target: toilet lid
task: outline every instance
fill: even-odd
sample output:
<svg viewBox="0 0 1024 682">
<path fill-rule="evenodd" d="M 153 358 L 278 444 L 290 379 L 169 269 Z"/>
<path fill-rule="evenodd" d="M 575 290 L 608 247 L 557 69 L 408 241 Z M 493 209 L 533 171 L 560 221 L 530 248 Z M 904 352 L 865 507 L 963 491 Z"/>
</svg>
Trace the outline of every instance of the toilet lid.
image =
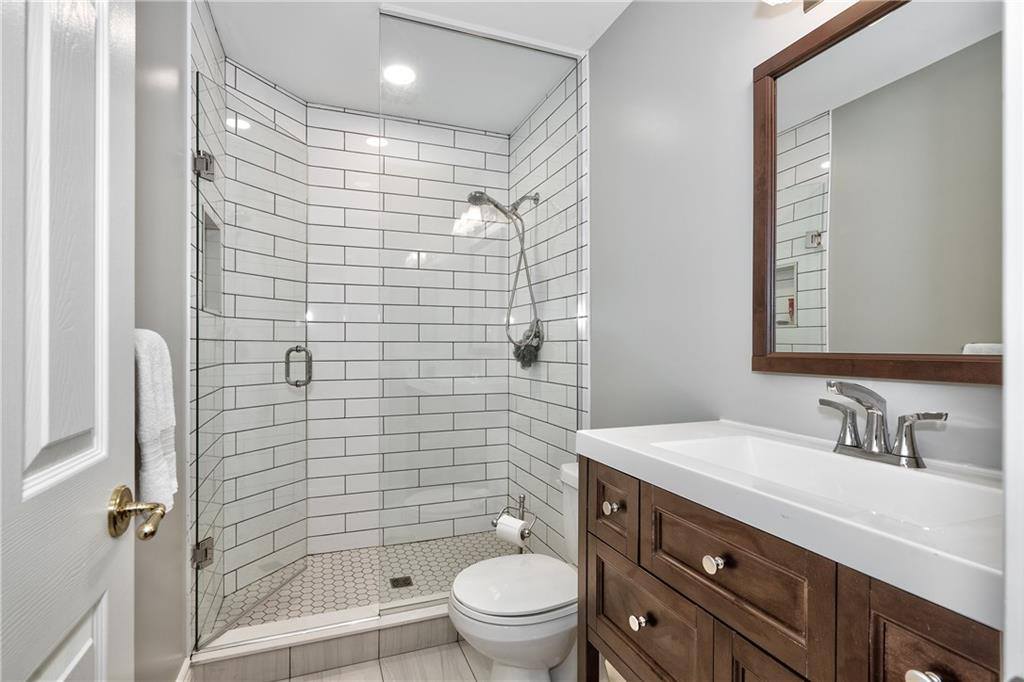
<svg viewBox="0 0 1024 682">
<path fill-rule="evenodd" d="M 459 602 L 479 613 L 501 616 L 524 616 L 553 610 L 574 603 L 577 598 L 577 576 L 573 567 L 565 562 L 541 554 L 517 554 L 488 559 L 472 565 L 460 572 L 453 582 L 452 593 Z"/>
</svg>

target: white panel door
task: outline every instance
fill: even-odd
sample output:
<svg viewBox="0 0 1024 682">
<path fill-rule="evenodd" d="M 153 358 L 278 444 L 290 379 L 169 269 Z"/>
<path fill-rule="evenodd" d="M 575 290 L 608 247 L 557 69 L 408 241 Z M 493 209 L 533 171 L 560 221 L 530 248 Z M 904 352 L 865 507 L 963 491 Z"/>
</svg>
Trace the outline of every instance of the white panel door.
<svg viewBox="0 0 1024 682">
<path fill-rule="evenodd" d="M 1004 382 L 1003 405 L 1004 441 L 1003 456 L 1005 513 L 1005 622 L 1003 632 L 1003 679 L 1013 682 L 1024 682 L 1024 421 L 1020 418 L 1024 409 L 1024 196 L 1021 191 L 1024 181 L 1024 4 L 1008 1 L 1004 6 L 1003 56 L 1004 60 L 1004 109 L 1003 126 L 1004 158 L 1003 197 L 1004 205 L 1003 296 Z"/>
<path fill-rule="evenodd" d="M 134 219 L 134 5 L 127 3 L 4 0 L 0 6 L 0 86 L 2 90 L 0 129 L 2 240 L 0 247 L 0 299 L 2 351 L 0 377 L 0 680 L 130 680 L 133 672 L 133 533 L 112 539 L 106 529 L 106 504 L 115 485 L 134 483 L 133 241 Z"/>
</svg>

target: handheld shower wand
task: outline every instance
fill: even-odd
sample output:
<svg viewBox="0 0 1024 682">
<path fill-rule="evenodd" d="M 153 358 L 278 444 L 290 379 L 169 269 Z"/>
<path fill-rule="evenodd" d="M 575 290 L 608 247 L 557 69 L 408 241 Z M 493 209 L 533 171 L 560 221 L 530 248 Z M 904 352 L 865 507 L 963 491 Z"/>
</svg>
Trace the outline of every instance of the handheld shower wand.
<svg viewBox="0 0 1024 682">
<path fill-rule="evenodd" d="M 513 347 L 513 355 L 523 368 L 529 368 L 537 359 L 544 335 L 538 312 L 526 255 L 525 242 L 525 224 L 517 209 L 526 201 L 532 201 L 536 206 L 540 200 L 540 193 L 535 193 L 522 196 L 509 207 L 504 206 L 483 191 L 474 191 L 469 194 L 468 201 L 471 205 L 478 206 L 490 205 L 500 212 L 514 226 L 519 244 L 519 256 L 506 310 L 505 325 L 506 335 Z M 511 315 L 521 270 L 525 275 L 533 318 L 523 336 L 517 341 L 511 336 Z"/>
</svg>

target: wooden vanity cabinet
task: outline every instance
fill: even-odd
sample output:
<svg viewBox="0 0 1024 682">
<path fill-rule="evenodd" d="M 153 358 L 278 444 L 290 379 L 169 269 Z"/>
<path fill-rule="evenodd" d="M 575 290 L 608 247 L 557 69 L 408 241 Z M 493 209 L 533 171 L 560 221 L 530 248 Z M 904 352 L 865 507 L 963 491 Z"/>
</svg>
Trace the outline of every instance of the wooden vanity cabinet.
<svg viewBox="0 0 1024 682">
<path fill-rule="evenodd" d="M 626 679 L 708 682 L 904 682 L 909 671 L 923 673 L 920 679 L 947 682 L 998 682 L 999 632 L 752 527 L 594 461 L 580 457 L 580 577 L 579 680 L 597 681 L 598 652 L 606 656 Z"/>
</svg>

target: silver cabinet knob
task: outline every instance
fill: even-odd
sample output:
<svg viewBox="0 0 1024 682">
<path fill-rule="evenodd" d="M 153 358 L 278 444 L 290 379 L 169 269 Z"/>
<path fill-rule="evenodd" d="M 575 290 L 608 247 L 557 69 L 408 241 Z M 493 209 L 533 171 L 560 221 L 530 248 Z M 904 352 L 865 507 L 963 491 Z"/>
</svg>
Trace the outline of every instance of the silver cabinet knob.
<svg viewBox="0 0 1024 682">
<path fill-rule="evenodd" d="M 916 670 L 908 670 L 905 675 L 905 682 L 942 682 L 941 677 L 933 672 L 923 672 Z"/>
<path fill-rule="evenodd" d="M 705 555 L 702 559 L 702 566 L 705 572 L 709 575 L 715 575 L 717 572 L 725 567 L 725 560 L 721 557 L 717 556 Z"/>
<path fill-rule="evenodd" d="M 602 511 L 605 516 L 610 516 L 618 511 L 623 507 L 617 502 L 610 502 L 606 500 L 602 504 Z"/>
<path fill-rule="evenodd" d="M 637 632 L 649 625 L 649 619 L 645 616 L 641 616 L 629 615 L 629 625 L 632 631 Z"/>
</svg>

